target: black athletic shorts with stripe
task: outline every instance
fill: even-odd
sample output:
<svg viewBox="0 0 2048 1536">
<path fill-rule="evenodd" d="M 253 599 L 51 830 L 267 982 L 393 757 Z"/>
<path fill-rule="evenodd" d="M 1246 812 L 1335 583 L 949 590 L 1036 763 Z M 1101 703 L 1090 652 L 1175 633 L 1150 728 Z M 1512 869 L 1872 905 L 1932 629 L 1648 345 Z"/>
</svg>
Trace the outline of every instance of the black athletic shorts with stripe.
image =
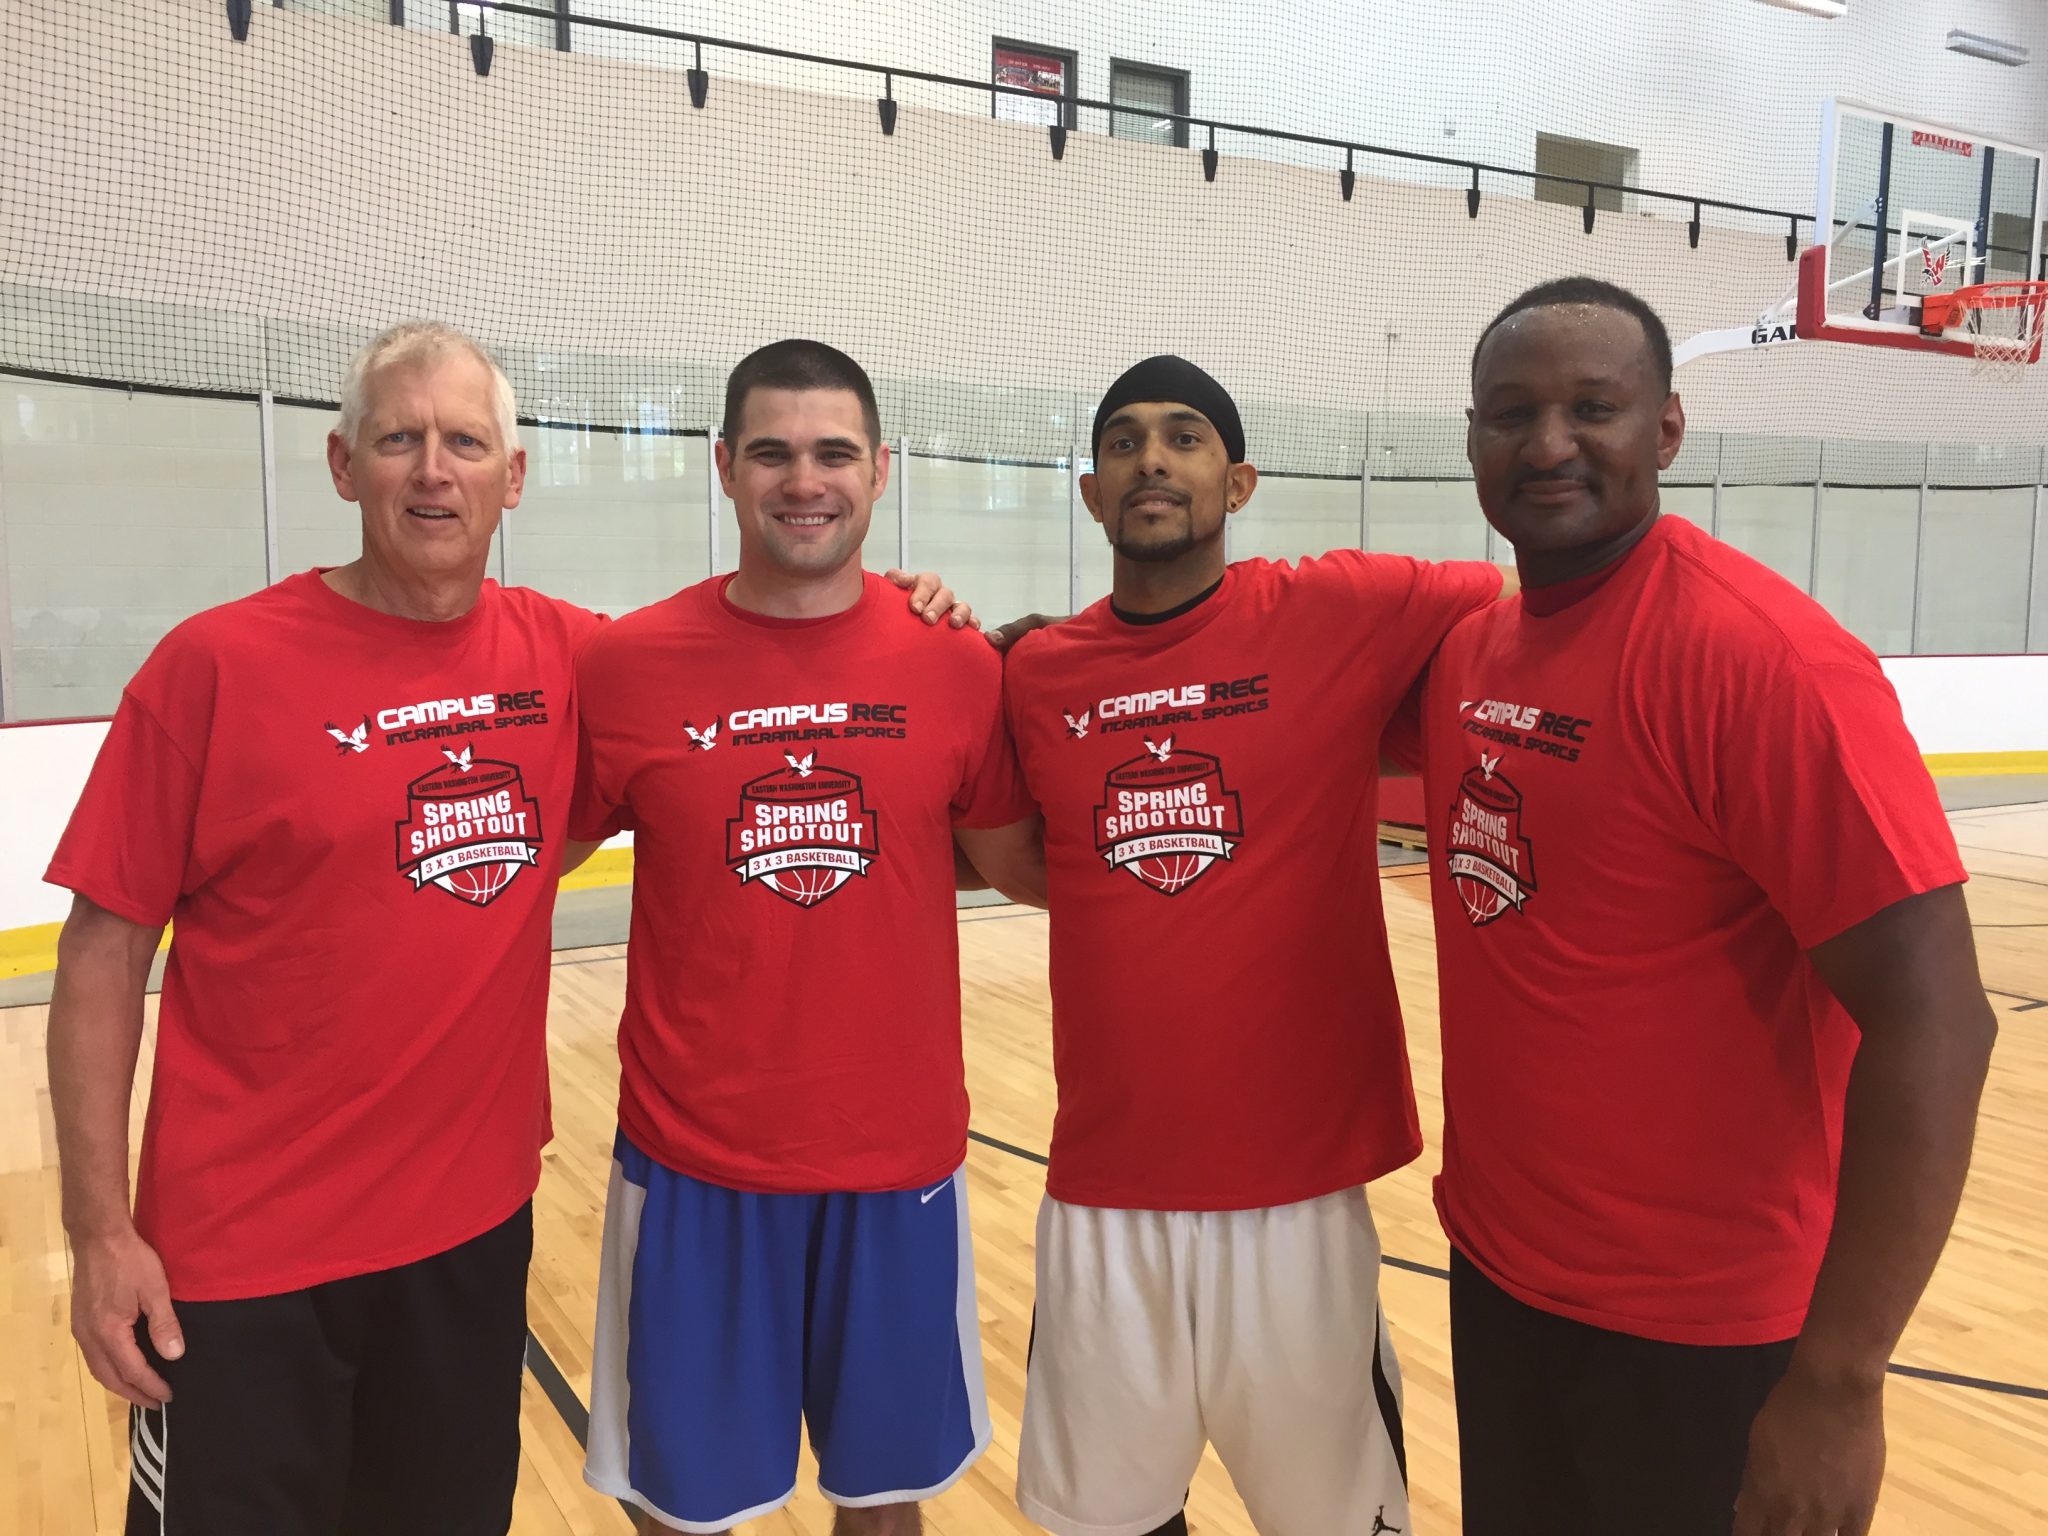
<svg viewBox="0 0 2048 1536">
<path fill-rule="evenodd" d="M 411 1264 L 278 1295 L 229 1301 L 176 1303 L 187 1352 L 176 1363 L 161 1360 L 138 1327 L 144 1353 L 172 1390 L 163 1410 L 131 1410 L 131 1478 L 127 1536 L 501 1536 L 509 1527 L 518 1466 L 519 1406 L 525 1337 L 525 1279 L 533 1242 L 530 1204 L 497 1227 L 453 1249 Z"/>
<path fill-rule="evenodd" d="M 1528 1306 L 1497 1287 L 1462 1254 L 1452 1250 L 1450 1304 L 1465 1536 L 1730 1536 L 1754 1416 L 1789 1364 L 1794 1342 L 1709 1347 L 1666 1343 L 1600 1329 Z"/>
</svg>

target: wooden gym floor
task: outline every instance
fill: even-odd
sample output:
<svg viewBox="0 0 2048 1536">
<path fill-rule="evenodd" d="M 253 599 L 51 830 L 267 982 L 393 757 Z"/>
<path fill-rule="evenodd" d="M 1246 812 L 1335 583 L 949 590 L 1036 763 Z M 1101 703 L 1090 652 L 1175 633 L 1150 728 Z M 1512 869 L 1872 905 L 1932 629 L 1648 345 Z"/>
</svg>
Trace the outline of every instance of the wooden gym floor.
<svg viewBox="0 0 2048 1536">
<path fill-rule="evenodd" d="M 1900 1349 L 1888 1396 L 1891 1455 L 1879 1533 L 2011 1533 L 2048 1529 L 2048 802 L 1960 811 L 1952 816 L 1973 880 L 1968 888 L 1985 981 L 2001 1025 L 1969 1189 L 1943 1263 Z M 87 1377 L 67 1334 L 68 1276 L 43 1057 L 45 1008 L 28 1004 L 0 1013 L 0 1536 L 117 1531 L 123 1511 L 126 1437 L 122 1407 Z M 977 1139 L 968 1160 L 994 1448 L 965 1480 L 927 1508 L 930 1526 L 945 1536 L 1033 1530 L 1011 1503 L 1032 1292 L 1033 1230 L 1053 1109 L 1042 914 L 998 906 L 961 913 L 967 1061 Z M 523 1535 L 627 1532 L 622 1510 L 583 1485 L 574 1423 L 588 1394 L 589 1342 L 617 1068 L 612 1035 L 624 984 L 623 946 L 558 952 L 550 1023 L 557 1129 L 536 1202 L 537 1246 L 530 1287 L 531 1361 L 523 1408 L 524 1454 L 513 1530 Z M 1382 1283 L 1404 1369 L 1416 1526 L 1423 1536 L 1448 1536 L 1458 1528 L 1457 1451 L 1449 1376 L 1444 1243 L 1428 1201 L 1436 1147 L 1371 1191 L 1388 1259 Z M 1421 868 L 1383 870 L 1387 915 L 1428 1133 L 1440 1125 L 1432 940 Z M 1192 1491 L 1191 1529 L 1237 1536 L 1252 1529 L 1212 1454 Z M 824 1536 L 831 1518 L 806 1469 L 797 1502 L 751 1530 Z"/>
</svg>

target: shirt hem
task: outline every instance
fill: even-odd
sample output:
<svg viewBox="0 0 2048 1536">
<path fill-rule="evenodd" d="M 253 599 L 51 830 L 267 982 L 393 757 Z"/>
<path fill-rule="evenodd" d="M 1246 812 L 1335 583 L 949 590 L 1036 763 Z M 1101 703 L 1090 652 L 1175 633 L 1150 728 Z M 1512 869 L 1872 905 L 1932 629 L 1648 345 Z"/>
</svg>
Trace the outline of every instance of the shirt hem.
<svg viewBox="0 0 2048 1536">
<path fill-rule="evenodd" d="M 1797 1337 L 1805 1321 L 1806 1307 L 1767 1318 L 1724 1323 L 1683 1323 L 1618 1314 L 1599 1308 L 1570 1303 L 1517 1283 L 1475 1252 L 1474 1247 L 1457 1235 L 1438 1200 L 1439 1218 L 1453 1247 L 1496 1287 L 1529 1308 L 1605 1331 L 1658 1342 L 1697 1347 L 1750 1346 L 1782 1342 Z"/>
<path fill-rule="evenodd" d="M 772 1182 L 736 1175 L 731 1171 L 673 1155 L 658 1139 L 647 1136 L 620 1115 L 619 1131 L 636 1150 L 667 1171 L 702 1183 L 745 1194 L 781 1194 L 798 1195 L 892 1193 L 923 1189 L 951 1177 L 965 1164 L 968 1142 L 964 1129 L 959 1138 L 956 1151 L 931 1163 L 920 1164 L 918 1173 L 880 1183 L 833 1181 Z"/>
<path fill-rule="evenodd" d="M 1057 1155 L 1048 1175 L 1047 1195 L 1062 1204 L 1118 1210 L 1180 1211 L 1226 1211 L 1264 1209 L 1301 1203 L 1367 1184 L 1413 1162 L 1422 1151 L 1420 1139 L 1396 1153 L 1363 1161 L 1339 1175 L 1221 1195 L 1105 1188 L 1070 1183 L 1057 1172 Z"/>
<path fill-rule="evenodd" d="M 198 1283 L 182 1280 L 173 1282 L 170 1289 L 173 1302 L 207 1302 L 243 1300 L 293 1293 L 327 1283 L 398 1268 L 440 1255 L 477 1238 L 505 1222 L 533 1197 L 538 1185 L 537 1169 L 535 1178 L 521 1194 L 476 1223 L 458 1225 L 453 1236 L 443 1236 L 366 1257 L 338 1260 L 277 1275 L 249 1278 L 236 1277 L 208 1279 Z M 176 1269 L 175 1258 L 165 1267 Z M 163 1245 L 151 1241 L 161 1254 Z"/>
<path fill-rule="evenodd" d="M 169 913 L 160 917 L 145 912 L 141 905 L 130 900 L 123 894 L 108 899 L 108 895 L 98 888 L 96 877 L 53 861 L 43 875 L 43 882 L 70 891 L 75 895 L 83 897 L 117 917 L 144 928 L 163 928 L 171 921 Z"/>
</svg>

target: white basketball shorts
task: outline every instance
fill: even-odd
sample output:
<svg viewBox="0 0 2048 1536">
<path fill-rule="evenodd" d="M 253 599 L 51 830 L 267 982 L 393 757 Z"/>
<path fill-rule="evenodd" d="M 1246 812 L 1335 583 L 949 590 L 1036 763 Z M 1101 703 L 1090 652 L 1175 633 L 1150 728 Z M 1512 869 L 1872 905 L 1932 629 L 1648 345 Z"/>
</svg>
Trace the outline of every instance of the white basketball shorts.
<svg viewBox="0 0 2048 1536">
<path fill-rule="evenodd" d="M 1026 1515 L 1059 1536 L 1143 1536 L 1179 1512 L 1206 1443 L 1214 1443 L 1262 1536 L 1410 1531 L 1399 1372 L 1378 1300 L 1379 1241 L 1363 1189 L 1290 1205 L 1230 1212 L 1157 1212 L 1042 1203 L 1037 1230 L 1037 1299 L 1020 1453 L 1018 1503 Z"/>
</svg>

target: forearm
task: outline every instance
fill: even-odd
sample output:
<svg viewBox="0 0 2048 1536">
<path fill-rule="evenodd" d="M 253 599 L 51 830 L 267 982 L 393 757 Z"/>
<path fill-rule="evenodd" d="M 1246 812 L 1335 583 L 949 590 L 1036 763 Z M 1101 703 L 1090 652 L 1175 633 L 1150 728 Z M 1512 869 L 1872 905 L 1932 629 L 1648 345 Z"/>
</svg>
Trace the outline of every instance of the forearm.
<svg viewBox="0 0 2048 1536">
<path fill-rule="evenodd" d="M 1881 1382 L 1884 1370 L 1947 1240 L 1967 1174 L 1978 1106 L 1996 1027 L 1982 1001 L 1969 1017 L 1933 1019 L 1917 1027 L 1865 1033 L 1848 1085 L 1836 1218 L 1795 1355 L 1795 1368 L 1820 1380 L 1871 1387 Z"/>
<path fill-rule="evenodd" d="M 134 936 L 79 931 L 76 913 L 60 939 L 59 963 L 48 1022 L 48 1073 L 61 1172 L 63 1224 L 75 1240 L 124 1231 L 131 1225 L 128 1172 L 130 1103 L 143 1026 L 143 993 L 157 935 L 136 928 Z"/>
<path fill-rule="evenodd" d="M 955 829 L 956 889 L 966 890 L 993 888 L 1013 902 L 1040 907 L 1047 906 L 1046 875 L 1042 821 L 1036 816 L 1005 827 L 990 829 Z"/>
</svg>

